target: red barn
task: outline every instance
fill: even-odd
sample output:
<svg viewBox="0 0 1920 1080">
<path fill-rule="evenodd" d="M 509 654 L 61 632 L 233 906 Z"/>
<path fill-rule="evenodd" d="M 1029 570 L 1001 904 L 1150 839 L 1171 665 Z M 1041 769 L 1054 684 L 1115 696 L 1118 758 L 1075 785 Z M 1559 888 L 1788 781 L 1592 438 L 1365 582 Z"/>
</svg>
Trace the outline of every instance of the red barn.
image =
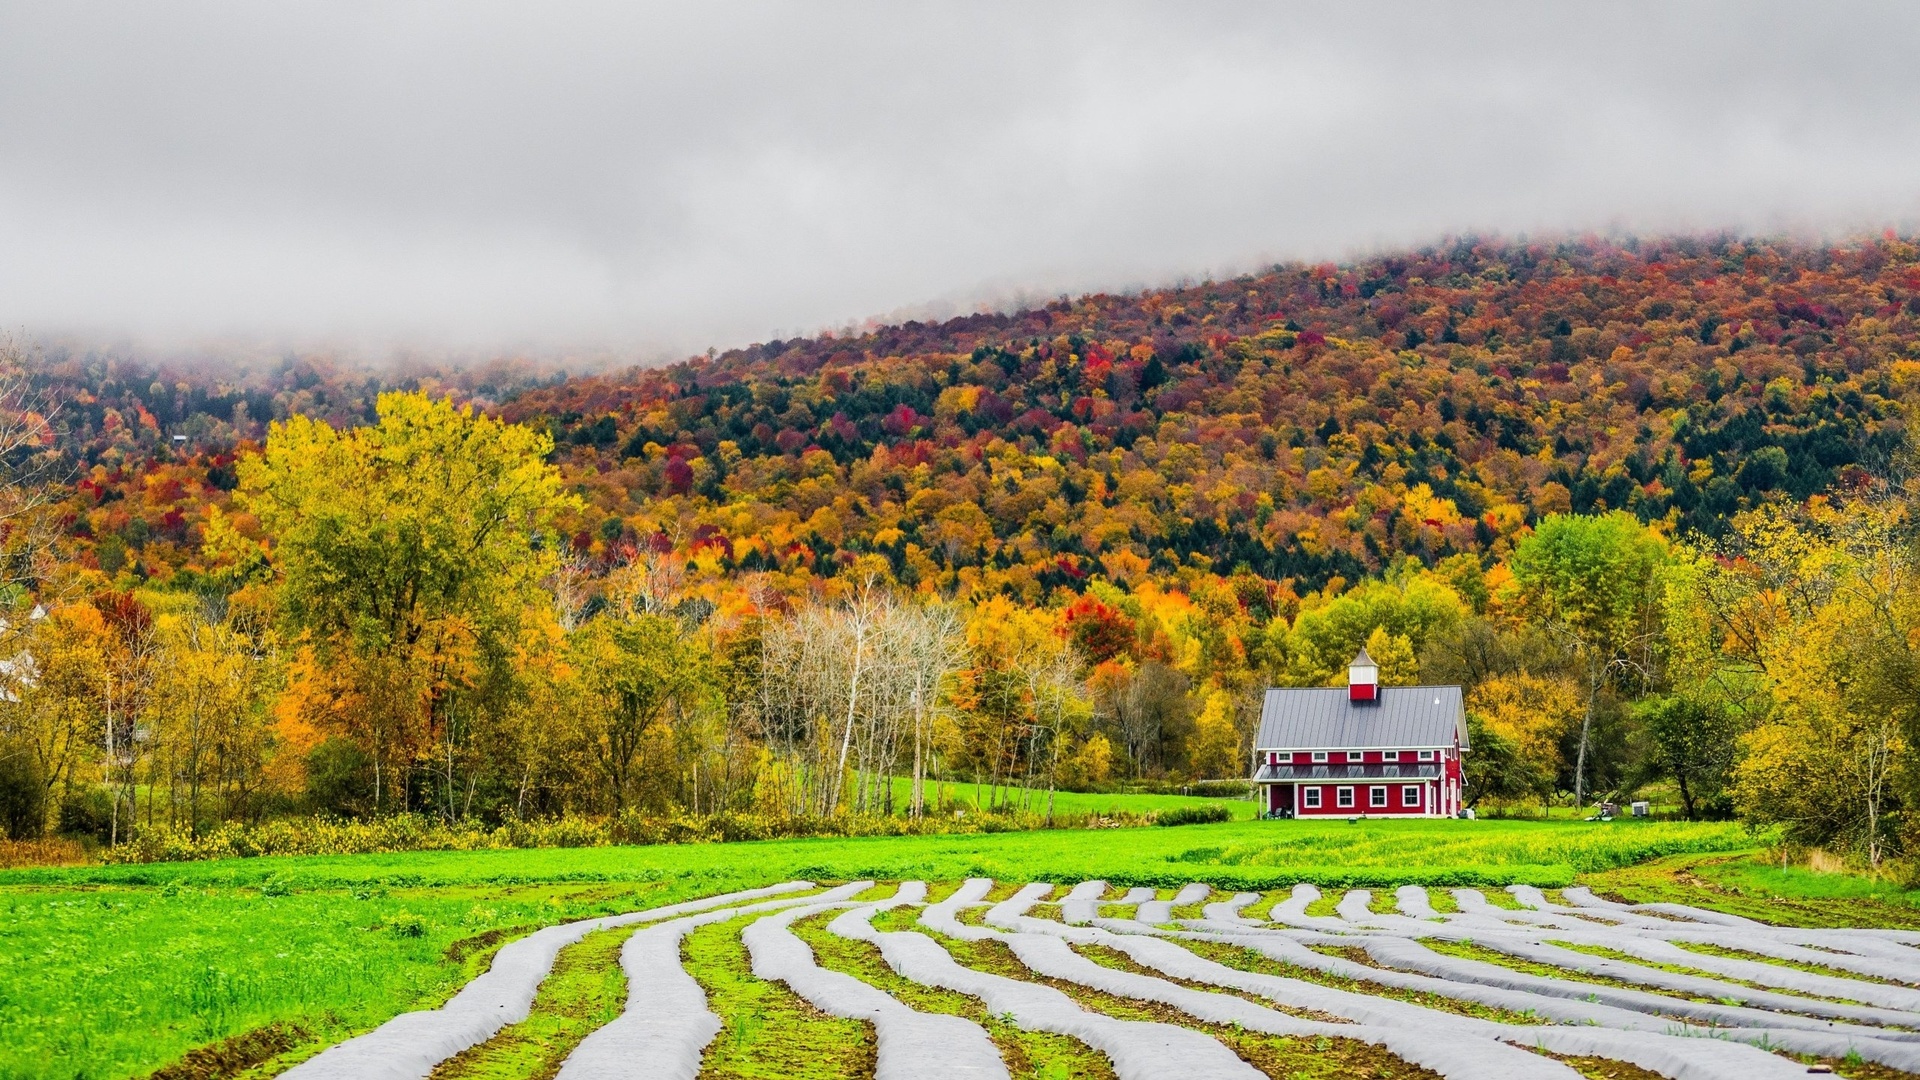
<svg viewBox="0 0 1920 1080">
<path fill-rule="evenodd" d="M 1261 788 L 1267 817 L 1319 816 L 1424 817 L 1458 815 L 1461 807 L 1461 756 L 1469 747 L 1460 686 L 1380 687 L 1377 668 L 1363 647 L 1349 668 L 1349 686 L 1326 688 L 1270 688 L 1266 693 L 1255 748 L 1253 783 Z"/>
</svg>

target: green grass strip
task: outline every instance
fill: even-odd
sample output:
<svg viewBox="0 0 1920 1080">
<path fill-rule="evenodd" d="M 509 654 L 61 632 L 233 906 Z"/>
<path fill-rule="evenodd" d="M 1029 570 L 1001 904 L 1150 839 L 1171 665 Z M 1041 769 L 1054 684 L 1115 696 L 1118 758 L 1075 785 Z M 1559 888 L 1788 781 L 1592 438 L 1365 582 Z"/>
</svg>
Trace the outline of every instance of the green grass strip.
<svg viewBox="0 0 1920 1080">
<path fill-rule="evenodd" d="M 1002 1017 L 989 1014 L 983 1002 L 968 995 L 916 983 L 898 975 L 886 963 L 877 945 L 838 937 L 827 930 L 826 925 L 838 912 L 794 923 L 795 933 L 812 948 L 819 965 L 853 976 L 884 991 L 916 1011 L 962 1016 L 982 1026 L 996 1045 L 1014 1080 L 1112 1080 L 1114 1075 L 1107 1058 L 1079 1040 L 1063 1035 L 1022 1030 Z M 917 913 L 916 908 L 897 909 Z"/>
<path fill-rule="evenodd" d="M 877 913 L 870 922 L 875 928 L 887 932 L 925 932 L 916 923 L 922 909 L 912 906 L 901 906 Z"/>
<path fill-rule="evenodd" d="M 526 1021 L 504 1028 L 492 1038 L 445 1061 L 431 1073 L 432 1080 L 545 1080 L 555 1075 L 563 1062 L 587 1035 L 619 1016 L 627 999 L 627 981 L 618 961 L 621 948 L 638 926 L 597 931 L 559 952 L 552 971 L 542 983 Z"/>
<path fill-rule="evenodd" d="M 682 949 L 683 964 L 708 993 L 709 1008 L 722 1019 L 723 1027 L 702 1058 L 702 1080 L 869 1080 L 874 1073 L 876 1041 L 872 1026 L 867 1022 L 834 1017 L 817 1010 L 783 986 L 755 978 L 740 933 L 757 915 L 701 927 L 686 936 Z"/>
<path fill-rule="evenodd" d="M 1291 890 L 1269 890 L 1261 893 L 1260 898 L 1241 910 L 1240 914 L 1242 918 L 1254 921 L 1270 920 L 1274 908 L 1289 899 Z"/>
<path fill-rule="evenodd" d="M 1337 908 L 1340 900 L 1344 898 L 1346 890 L 1327 889 L 1322 892 L 1320 896 L 1305 907 L 1304 914 L 1310 917 L 1338 918 Z"/>
<path fill-rule="evenodd" d="M 1521 904 L 1517 898 L 1503 888 L 1482 888 L 1478 890 L 1487 901 L 1490 906 L 1505 910 L 1515 911 L 1528 910 Z"/>
</svg>

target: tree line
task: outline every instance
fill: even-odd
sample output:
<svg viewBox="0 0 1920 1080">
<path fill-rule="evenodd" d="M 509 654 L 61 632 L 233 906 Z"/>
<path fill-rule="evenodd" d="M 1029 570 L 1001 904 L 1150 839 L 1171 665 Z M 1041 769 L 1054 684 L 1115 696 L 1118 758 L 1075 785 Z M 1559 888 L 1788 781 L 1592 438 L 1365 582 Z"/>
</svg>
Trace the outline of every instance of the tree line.
<svg viewBox="0 0 1920 1080">
<path fill-rule="evenodd" d="M 1920 572 L 1914 486 L 1879 480 L 1745 512 L 1719 537 L 1673 536 L 1626 513 L 1546 515 L 1497 560 L 1466 552 L 1299 594 L 1249 572 L 1120 583 L 1097 577 L 1045 604 L 904 588 L 881 560 L 795 593 L 769 575 L 737 574 L 717 587 L 669 543 L 604 560 L 583 556 L 554 526 L 580 500 L 551 462 L 550 435 L 419 393 L 383 394 L 373 424 L 342 428 L 296 415 L 238 461 L 235 500 L 208 520 L 200 573 L 184 588 L 121 589 L 62 557 L 56 534 L 30 524 L 49 501 L 24 471 L 6 489 L 14 512 L 0 707 L 0 815 L 14 838 L 59 828 L 116 843 L 149 828 L 191 831 L 295 812 L 371 818 L 410 811 L 452 821 L 633 814 L 927 815 L 961 784 L 980 792 L 979 806 L 1048 814 L 1050 792 L 1123 781 L 1244 777 L 1261 690 L 1270 685 L 1335 685 L 1363 643 L 1390 684 L 1457 682 L 1465 688 L 1473 742 L 1467 799 L 1500 812 L 1669 784 L 1685 816 L 1734 816 L 1877 862 L 1912 845 L 1916 776 L 1906 751 L 1920 732 Z"/>
</svg>

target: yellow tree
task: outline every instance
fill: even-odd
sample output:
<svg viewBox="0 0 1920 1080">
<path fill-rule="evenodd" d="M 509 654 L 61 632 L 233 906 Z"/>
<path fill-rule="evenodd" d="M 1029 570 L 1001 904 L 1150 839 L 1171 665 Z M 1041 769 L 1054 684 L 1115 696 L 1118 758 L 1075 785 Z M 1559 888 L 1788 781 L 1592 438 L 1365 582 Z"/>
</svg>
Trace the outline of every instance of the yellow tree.
<svg viewBox="0 0 1920 1080">
<path fill-rule="evenodd" d="M 1725 684 L 1740 692 L 1730 696 L 1754 726 L 1743 738 L 1731 789 L 1736 810 L 1749 822 L 1781 825 L 1795 842 L 1848 845 L 1877 865 L 1890 841 L 1888 812 L 1902 783 L 1920 784 L 1903 759 L 1920 731 L 1920 542 L 1913 513 L 1915 491 L 1882 486 L 1835 501 L 1817 497 L 1804 507 L 1766 507 L 1737 519 L 1731 536 L 1711 550 L 1692 553 L 1670 585 L 1668 620 L 1689 682 Z"/>
<path fill-rule="evenodd" d="M 1583 715 L 1581 689 L 1563 676 L 1533 674 L 1522 671 L 1491 676 L 1473 687 L 1466 704 L 1470 715 L 1506 749 L 1502 775 L 1475 775 L 1476 786 L 1497 797 L 1517 798 L 1525 794 L 1543 798 L 1550 794 L 1561 765 L 1560 739 Z M 1469 764 L 1480 764 L 1470 757 Z"/>
<path fill-rule="evenodd" d="M 1188 749 L 1189 767 L 1195 776 L 1201 778 L 1243 777 L 1248 767 L 1247 757 L 1242 753 L 1242 740 L 1237 721 L 1236 695 L 1227 690 L 1215 689 L 1207 693 L 1205 703 L 1196 718 Z"/>
<path fill-rule="evenodd" d="M 208 816 L 226 818 L 245 812 L 265 781 L 265 762 L 270 746 L 270 708 L 278 682 L 278 665 L 269 641 L 248 636 L 232 623 L 208 621 L 196 608 L 159 614 L 155 625 L 163 662 L 159 663 L 144 715 L 158 748 L 154 770 L 168 792 L 169 817 L 197 831 Z"/>
<path fill-rule="evenodd" d="M 1861 628 L 1874 618 L 1860 598 L 1843 594 L 1820 606 L 1811 619 L 1795 622 L 1791 633 L 1779 635 L 1770 665 L 1774 703 L 1773 717 L 1743 739 L 1744 758 L 1735 770 L 1734 802 L 1747 820 L 1784 824 L 1794 837 L 1809 842 L 1845 841 L 1858 846 L 1877 867 L 1885 842 L 1881 826 L 1892 798 L 1894 774 L 1904 755 L 1901 708 L 1877 692 L 1886 657 L 1883 644 L 1862 639 Z"/>
<path fill-rule="evenodd" d="M 1419 680 L 1419 667 L 1411 640 L 1406 635 L 1390 633 L 1384 625 L 1375 628 L 1366 641 L 1365 649 L 1376 664 L 1381 685 L 1396 686 L 1418 685 Z"/>
<path fill-rule="evenodd" d="M 514 624 L 534 603 L 555 559 L 548 539 L 555 511 L 570 504 L 557 471 L 546 459 L 552 448 L 548 435 L 417 393 L 382 393 L 374 425 L 343 431 L 300 415 L 272 425 L 264 450 L 241 461 L 239 501 L 270 535 L 282 616 L 292 631 L 308 635 L 326 662 L 350 666 L 367 703 L 360 724 L 375 766 L 375 808 L 384 807 L 397 775 L 401 807 L 407 803 L 406 779 L 412 765 L 433 762 L 444 787 L 443 812 L 456 812 L 456 754 L 475 721 L 496 713 L 499 703 L 485 699 L 486 674 L 510 655 Z"/>
<path fill-rule="evenodd" d="M 1018 778 L 1030 805 L 1036 783 L 1047 784 L 1049 812 L 1060 761 L 1078 750 L 1092 714 L 1077 676 L 1082 662 L 1070 643 L 1059 634 L 1052 613 L 1020 606 L 998 595 L 977 605 L 969 615 L 966 631 L 971 666 L 959 674 L 957 699 L 965 755 L 977 777 L 985 773 L 997 802 L 1000 783 Z"/>
<path fill-rule="evenodd" d="M 9 662 L 0 721 L 13 742 L 35 758 L 35 772 L 50 794 L 55 787 L 70 791 L 77 783 L 91 780 L 97 759 L 92 748 L 100 746 L 98 720 L 104 713 L 105 685 L 100 673 L 107 669 L 112 646 L 111 631 L 97 609 L 86 602 L 57 606 L 45 618 L 33 620 L 18 642 L 25 648 Z"/>
<path fill-rule="evenodd" d="M 626 810 L 637 798 L 656 810 L 665 808 L 679 779 L 673 758 L 676 732 L 719 705 L 710 654 L 703 642 L 686 632 L 675 620 L 655 613 L 624 618 L 598 617 L 570 637 L 567 656 L 572 673 L 572 718 L 602 779 L 606 801 L 615 814 Z"/>
</svg>

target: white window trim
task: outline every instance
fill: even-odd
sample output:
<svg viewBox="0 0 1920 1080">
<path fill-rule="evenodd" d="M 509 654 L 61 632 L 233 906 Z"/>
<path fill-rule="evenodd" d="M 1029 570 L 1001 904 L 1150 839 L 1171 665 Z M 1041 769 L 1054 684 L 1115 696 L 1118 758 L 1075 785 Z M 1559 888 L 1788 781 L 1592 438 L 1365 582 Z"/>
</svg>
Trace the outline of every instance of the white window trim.
<svg viewBox="0 0 1920 1080">
<path fill-rule="evenodd" d="M 1321 790 L 1317 787 L 1302 788 L 1302 807 L 1308 809 L 1316 809 L 1321 808 Z"/>
<path fill-rule="evenodd" d="M 1388 762 L 1395 762 L 1399 761 L 1399 751 L 1384 751 L 1382 754 L 1382 760 Z"/>
<path fill-rule="evenodd" d="M 1360 762 L 1364 761 L 1364 751 L 1346 751 L 1346 758 L 1347 762 Z"/>
<path fill-rule="evenodd" d="M 1349 786 L 1341 786 L 1336 789 L 1336 809 L 1349 809 L 1355 807 L 1354 787 Z"/>
<path fill-rule="evenodd" d="M 1402 802 L 1404 806 L 1418 808 L 1423 806 L 1423 785 L 1402 785 Z"/>
<path fill-rule="evenodd" d="M 1369 808 L 1386 808 L 1389 804 L 1388 785 L 1371 785 L 1369 789 Z"/>
<path fill-rule="evenodd" d="M 1311 761 L 1314 763 L 1324 763 L 1328 761 L 1328 752 L 1324 751 L 1314 751 L 1311 755 Z"/>
<path fill-rule="evenodd" d="M 1423 762 L 1431 762 L 1435 760 L 1435 751 L 1431 750 L 1420 750 L 1418 753 L 1418 761 Z"/>
</svg>

